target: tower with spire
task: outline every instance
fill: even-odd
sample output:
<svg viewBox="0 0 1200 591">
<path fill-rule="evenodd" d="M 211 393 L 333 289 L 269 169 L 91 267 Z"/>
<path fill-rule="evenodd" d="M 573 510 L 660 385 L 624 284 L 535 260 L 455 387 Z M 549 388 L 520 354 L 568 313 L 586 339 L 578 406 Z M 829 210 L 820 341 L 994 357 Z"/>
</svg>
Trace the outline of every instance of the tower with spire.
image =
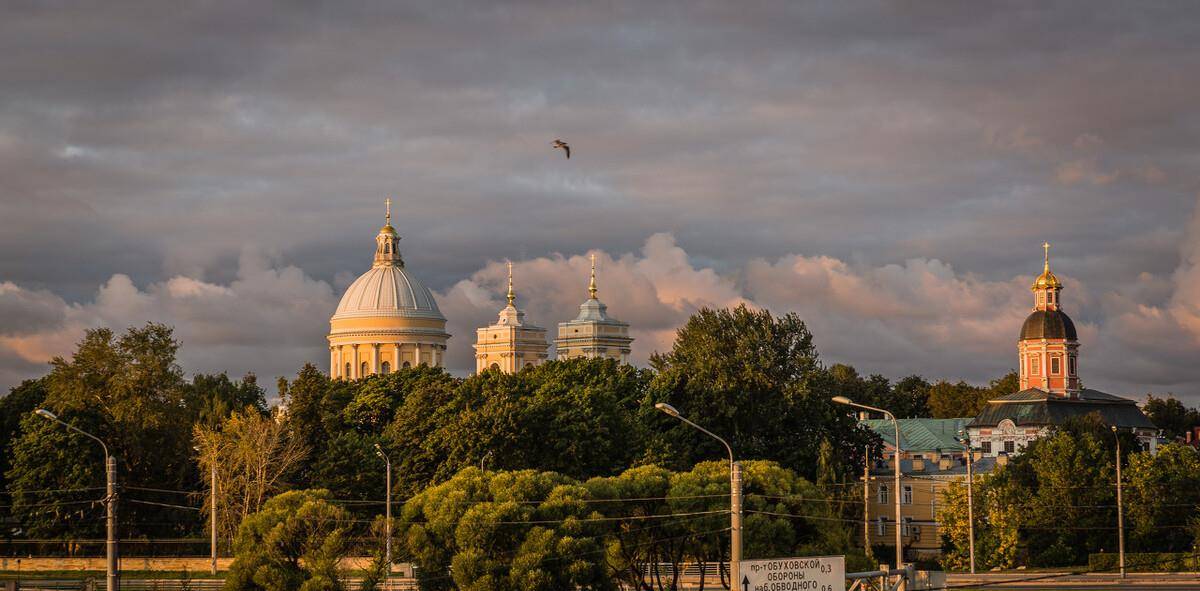
<svg viewBox="0 0 1200 591">
<path fill-rule="evenodd" d="M 628 363 L 633 338 L 629 336 L 629 325 L 607 315 L 607 306 L 597 298 L 596 265 L 594 252 L 591 256 L 591 273 L 588 291 L 589 297 L 580 307 L 579 315 L 573 320 L 558 324 L 558 336 L 555 341 L 558 359 L 587 358 L 612 358 L 624 363 Z"/>
<path fill-rule="evenodd" d="M 1078 373 L 1078 355 L 1079 345 L 1076 329 L 1071 318 L 1062 311 L 1060 295 L 1064 285 L 1050 269 L 1049 256 L 1050 243 L 1043 243 L 1044 255 L 1043 273 L 1036 278 L 1031 288 L 1034 296 L 1033 310 L 1023 324 L 1018 344 L 1020 386 L 1022 390 L 1036 388 L 1057 396 L 1071 398 L 1076 397 L 1081 388 Z"/>
<path fill-rule="evenodd" d="M 477 341 L 474 346 L 476 353 L 476 371 L 481 372 L 490 369 L 513 373 L 525 368 L 539 365 L 548 359 L 548 345 L 546 339 L 546 329 L 525 322 L 525 313 L 515 305 L 516 296 L 513 284 L 513 267 L 510 261 L 508 265 L 508 280 L 507 305 L 499 312 L 498 321 L 490 326 L 477 329 Z"/>
</svg>

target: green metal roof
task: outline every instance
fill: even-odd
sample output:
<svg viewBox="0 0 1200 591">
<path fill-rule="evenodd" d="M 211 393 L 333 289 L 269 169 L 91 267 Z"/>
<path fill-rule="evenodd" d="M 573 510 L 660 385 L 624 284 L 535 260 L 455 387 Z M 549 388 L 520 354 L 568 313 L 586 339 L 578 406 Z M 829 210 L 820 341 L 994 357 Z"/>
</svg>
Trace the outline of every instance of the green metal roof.
<svg viewBox="0 0 1200 591">
<path fill-rule="evenodd" d="M 957 435 L 973 418 L 936 419 L 924 418 L 899 419 L 903 451 L 919 453 L 926 452 L 960 450 L 963 446 L 954 439 Z M 879 435 L 887 446 L 895 448 L 895 429 L 890 419 L 870 419 L 859 421 L 861 425 Z"/>
</svg>

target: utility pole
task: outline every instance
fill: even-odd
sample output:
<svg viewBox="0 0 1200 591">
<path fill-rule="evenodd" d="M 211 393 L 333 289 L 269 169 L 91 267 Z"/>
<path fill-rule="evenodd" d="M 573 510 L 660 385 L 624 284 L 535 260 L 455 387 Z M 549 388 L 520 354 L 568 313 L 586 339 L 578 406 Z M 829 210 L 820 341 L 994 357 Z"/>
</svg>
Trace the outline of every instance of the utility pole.
<svg viewBox="0 0 1200 591">
<path fill-rule="evenodd" d="M 210 522 L 211 538 L 210 542 L 211 560 L 210 573 L 214 575 L 217 574 L 217 558 L 218 554 L 217 545 L 217 514 L 218 506 L 217 501 L 218 487 L 216 462 L 214 460 L 211 464 L 211 488 L 212 492 Z"/>
<path fill-rule="evenodd" d="M 975 555 L 975 544 L 973 504 L 973 465 L 974 459 L 973 448 L 970 441 L 969 432 L 964 431 L 960 431 L 960 442 L 964 444 L 966 452 L 967 484 L 968 508 L 969 552 L 971 574 L 975 574 L 976 570 Z"/>
<path fill-rule="evenodd" d="M 870 480 L 869 475 L 870 462 L 869 455 L 869 446 L 864 446 L 863 499 L 864 510 L 863 517 L 863 530 L 864 552 L 867 557 L 871 556 L 870 532 L 870 525 L 869 502 L 870 498 L 869 485 Z"/>
<path fill-rule="evenodd" d="M 1119 560 L 1120 576 L 1126 578 L 1126 570 L 1124 540 L 1123 510 L 1122 493 L 1121 462 L 1121 456 L 1119 434 L 1118 429 L 1115 425 L 1111 427 L 1114 434 L 1116 442 L 1116 487 L 1117 499 Z"/>
</svg>

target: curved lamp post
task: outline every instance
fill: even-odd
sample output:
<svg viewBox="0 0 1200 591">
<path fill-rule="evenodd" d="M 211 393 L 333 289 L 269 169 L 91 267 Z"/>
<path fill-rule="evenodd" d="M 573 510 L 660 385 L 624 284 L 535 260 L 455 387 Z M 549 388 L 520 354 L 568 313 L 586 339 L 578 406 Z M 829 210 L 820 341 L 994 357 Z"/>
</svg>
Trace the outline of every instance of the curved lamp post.
<svg viewBox="0 0 1200 591">
<path fill-rule="evenodd" d="M 61 420 L 54 414 L 48 410 L 39 408 L 34 411 L 35 414 L 94 440 L 102 447 L 105 457 L 106 479 L 106 495 L 105 499 L 107 531 L 106 542 L 106 591 L 119 591 L 119 575 L 117 566 L 118 550 L 116 523 L 116 504 L 117 500 L 116 483 L 116 459 L 109 452 L 107 445 L 99 438 Z"/>
<path fill-rule="evenodd" d="M 835 396 L 831 400 L 836 403 L 854 407 L 873 412 L 882 413 L 892 421 L 895 429 L 896 450 L 894 456 L 894 492 L 895 504 L 895 557 L 896 563 L 894 568 L 902 568 L 903 560 L 903 550 L 901 525 L 902 521 L 901 512 L 901 439 L 898 421 L 892 413 L 886 410 L 857 403 L 844 396 Z"/>
<path fill-rule="evenodd" d="M 731 546 L 730 569 L 730 585 L 732 589 L 737 589 L 740 583 L 740 564 L 742 557 L 742 482 L 740 466 L 734 459 L 732 449 L 726 441 L 713 433 L 682 416 L 676 408 L 666 403 L 656 403 L 655 408 L 671 416 L 700 431 L 722 443 L 728 452 L 730 467 L 731 499 Z"/>
</svg>

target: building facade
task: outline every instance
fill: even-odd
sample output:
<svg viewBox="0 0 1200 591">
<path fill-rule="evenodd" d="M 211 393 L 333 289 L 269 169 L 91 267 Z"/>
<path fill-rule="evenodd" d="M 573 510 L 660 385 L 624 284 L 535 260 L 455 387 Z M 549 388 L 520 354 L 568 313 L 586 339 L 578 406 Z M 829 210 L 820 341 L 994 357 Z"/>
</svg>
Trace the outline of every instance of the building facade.
<svg viewBox="0 0 1200 591">
<path fill-rule="evenodd" d="M 431 292 L 414 278 L 406 267 L 398 247 L 400 238 L 390 221 L 390 199 L 385 224 L 377 234 L 373 266 L 348 287 L 330 321 L 329 345 L 330 355 L 330 377 L 338 379 L 356 379 L 375 374 L 385 374 L 399 368 L 423 365 L 443 367 L 447 340 L 452 336 L 445 331 L 446 319 L 441 313 Z"/>
<path fill-rule="evenodd" d="M 548 359 L 548 344 L 546 340 L 546 329 L 525 322 L 525 313 L 515 306 L 516 295 L 513 286 L 512 264 L 508 262 L 508 283 L 507 306 L 500 311 L 497 322 L 489 326 L 477 329 L 477 340 L 474 346 L 476 353 L 476 373 L 491 369 L 512 373 L 528 368 L 540 365 Z"/>
<path fill-rule="evenodd" d="M 607 306 L 597 298 L 597 291 L 595 265 L 595 255 L 591 255 L 591 277 L 589 287 L 589 297 L 580 307 L 579 315 L 573 320 L 558 324 L 558 336 L 555 341 L 557 358 L 562 359 L 585 358 L 611 358 L 623 363 L 628 363 L 633 338 L 629 336 L 629 325 L 607 315 Z"/>
</svg>

